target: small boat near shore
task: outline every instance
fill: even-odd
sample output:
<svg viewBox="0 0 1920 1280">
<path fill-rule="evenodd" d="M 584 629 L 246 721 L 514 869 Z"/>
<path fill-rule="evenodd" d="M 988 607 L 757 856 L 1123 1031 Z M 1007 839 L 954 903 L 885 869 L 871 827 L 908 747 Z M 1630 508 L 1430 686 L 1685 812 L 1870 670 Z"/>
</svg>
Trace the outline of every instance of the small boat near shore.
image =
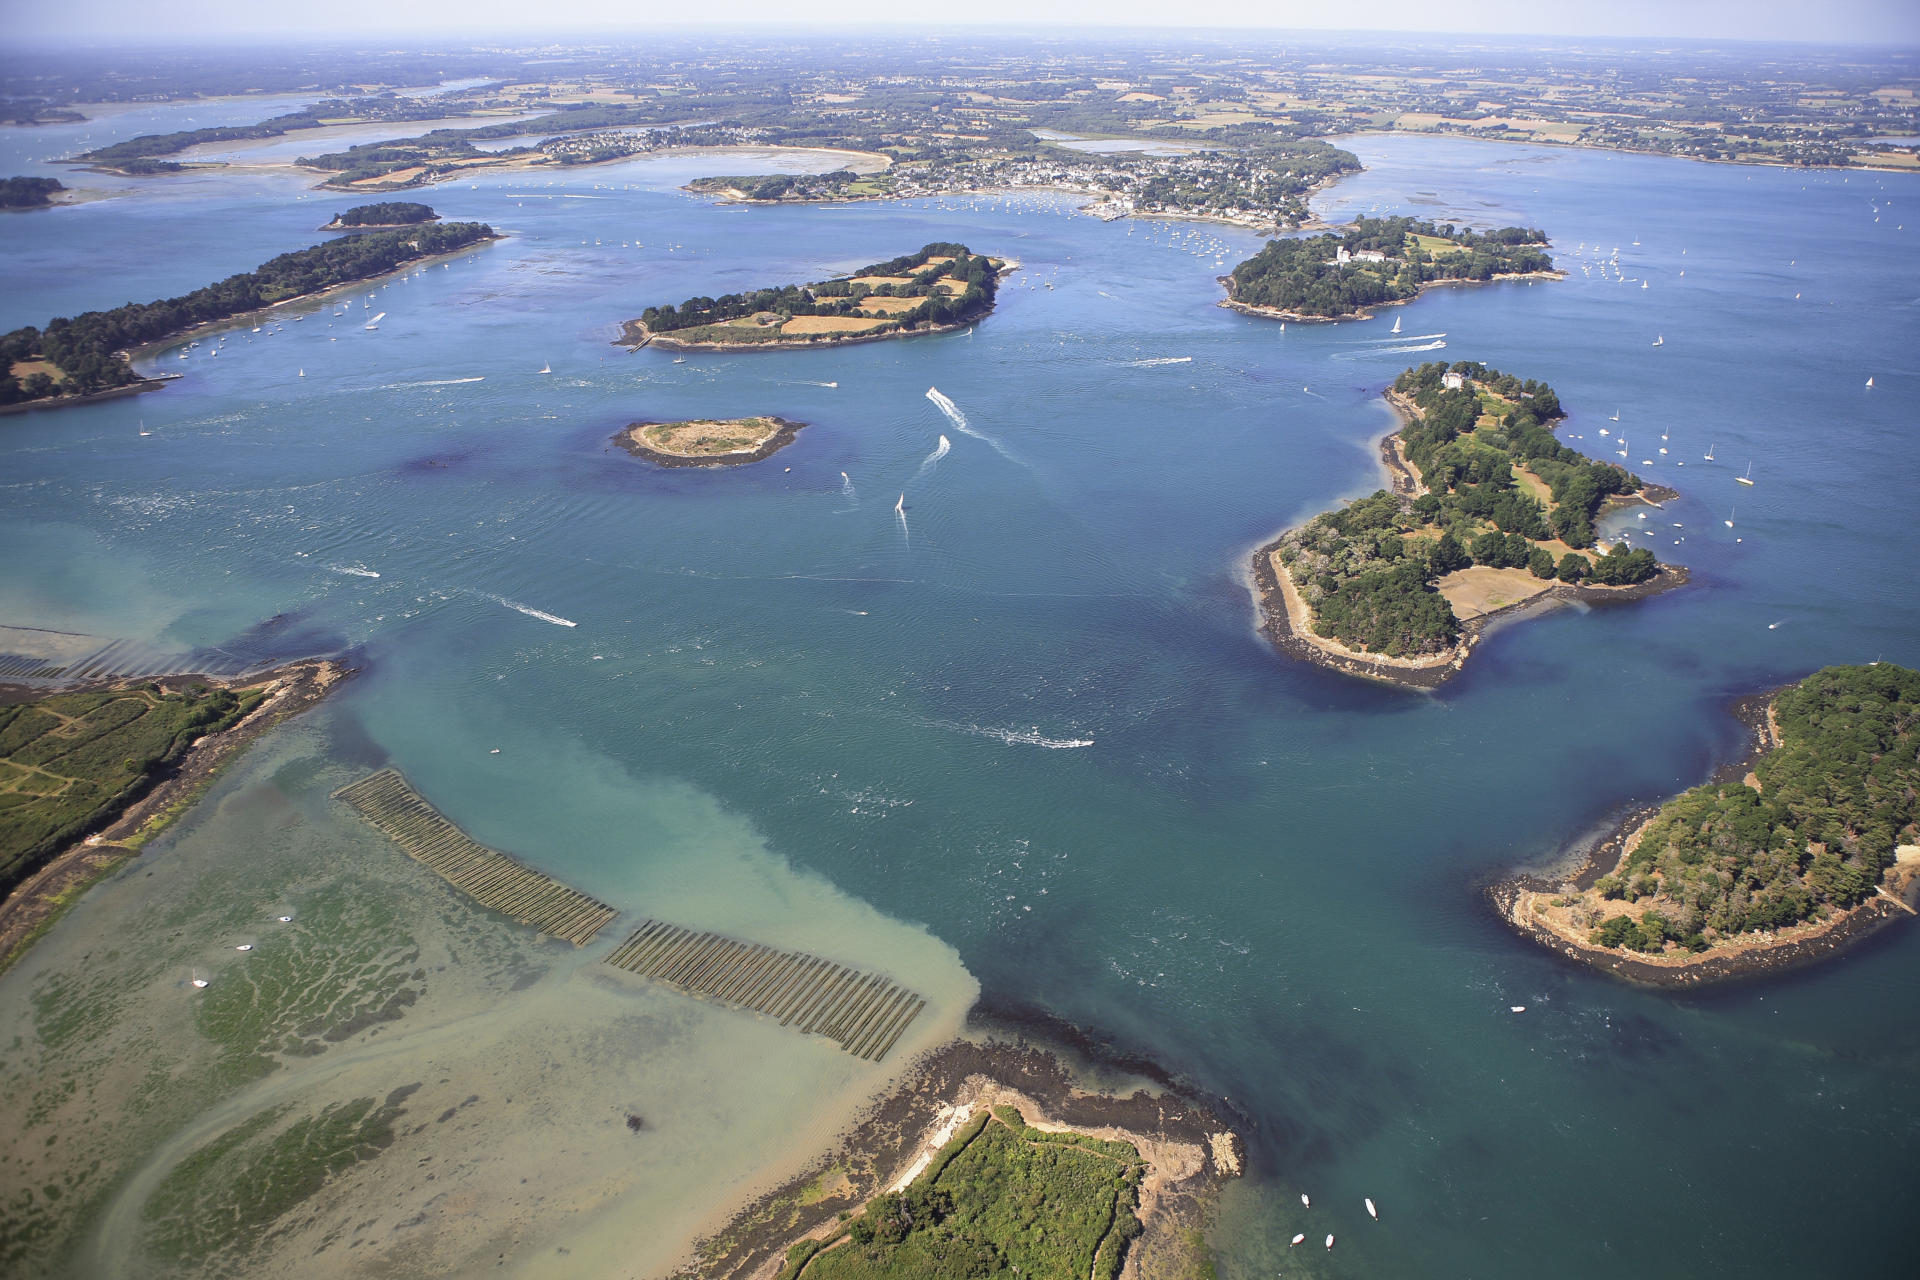
<svg viewBox="0 0 1920 1280">
<path fill-rule="evenodd" d="M 371 320 L 362 327 L 368 331 L 375 330 L 388 313 L 383 311 L 373 316 Z"/>
</svg>

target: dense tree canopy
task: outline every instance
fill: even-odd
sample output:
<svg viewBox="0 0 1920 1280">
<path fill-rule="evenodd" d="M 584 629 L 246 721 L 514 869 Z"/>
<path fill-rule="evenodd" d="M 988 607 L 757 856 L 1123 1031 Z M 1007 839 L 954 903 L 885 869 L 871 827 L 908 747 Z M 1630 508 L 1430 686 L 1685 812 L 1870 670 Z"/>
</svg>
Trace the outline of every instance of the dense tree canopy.
<svg viewBox="0 0 1920 1280">
<path fill-rule="evenodd" d="M 1900 843 L 1915 842 L 1920 801 L 1920 672 L 1886 663 L 1825 668 L 1778 695 L 1772 707 L 1782 742 L 1753 767 L 1757 788 L 1733 781 L 1695 787 L 1665 804 L 1617 869 L 1594 886 L 1599 897 L 1632 905 L 1638 917 L 1616 913 L 1593 926 L 1596 944 L 1657 952 L 1673 941 L 1697 951 L 1749 931 L 1781 928 L 1856 905 L 1875 892 Z"/>
<path fill-rule="evenodd" d="M 393 201 L 356 206 L 336 215 L 335 222 L 341 226 L 404 226 L 435 221 L 438 216 L 432 208 L 422 203 Z"/>
<path fill-rule="evenodd" d="M 224 319 L 292 298 L 389 273 L 405 263 L 493 238 L 492 227 L 478 223 L 450 223 L 346 237 L 276 257 L 251 272 L 241 273 L 183 296 L 52 320 L 44 329 L 22 328 L 0 337 L 0 403 L 101 390 L 141 381 L 122 352 L 198 325 Z M 39 358 L 57 366 L 64 378 L 58 383 L 38 373 L 23 381 L 12 375 L 13 362 Z"/>
<path fill-rule="evenodd" d="M 58 179 L 42 177 L 17 176 L 0 179 L 0 208 L 11 209 L 43 207 L 51 203 L 51 195 L 67 188 Z"/>
<path fill-rule="evenodd" d="M 1404 217 L 1362 218 L 1343 231 L 1302 238 L 1273 239 L 1256 255 L 1233 268 L 1230 291 L 1234 301 L 1311 317 L 1347 316 L 1368 307 L 1413 297 L 1427 283 L 1440 280 L 1490 280 L 1497 276 L 1552 270 L 1543 230 L 1512 227 L 1481 233 Z M 1353 256 L 1346 262 L 1335 261 L 1341 249 Z M 1362 260 L 1362 255 L 1381 254 L 1383 260 Z"/>
</svg>

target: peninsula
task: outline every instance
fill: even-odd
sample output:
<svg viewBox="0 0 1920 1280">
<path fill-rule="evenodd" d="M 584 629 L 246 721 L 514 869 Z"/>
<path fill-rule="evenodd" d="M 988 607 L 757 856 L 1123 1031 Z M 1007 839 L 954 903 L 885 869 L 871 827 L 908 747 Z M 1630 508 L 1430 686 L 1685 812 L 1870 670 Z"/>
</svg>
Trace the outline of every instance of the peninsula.
<svg viewBox="0 0 1920 1280">
<path fill-rule="evenodd" d="M 646 309 L 638 319 L 626 322 L 619 344 L 635 349 L 651 343 L 683 349 L 742 350 L 831 344 L 950 331 L 977 320 L 992 311 L 999 279 L 1014 269 L 1014 264 L 972 253 L 965 244 L 932 242 L 914 253 L 866 267 L 849 275 L 803 285 L 788 285 Z"/>
<path fill-rule="evenodd" d="M 1516 226 L 1482 233 L 1405 217 L 1362 218 L 1342 230 L 1305 238 L 1274 240 L 1223 278 L 1229 294 L 1223 305 L 1252 314 L 1294 321 L 1328 321 L 1367 318 L 1376 307 L 1409 301 L 1434 285 L 1466 284 L 1525 278 L 1560 279 L 1546 250 L 1545 232 Z"/>
<path fill-rule="evenodd" d="M 1639 982 L 1664 986 L 1692 985 L 1788 967 L 1826 956 L 1893 920 L 1911 917 L 1920 872 L 1920 673 L 1887 663 L 1825 668 L 1778 692 L 1749 699 L 1738 708 L 1754 733 L 1755 749 L 1745 760 L 1721 769 L 1710 781 L 1618 823 L 1569 880 L 1555 886 L 1530 877 L 1497 888 L 1494 899 L 1506 918 L 1527 935 L 1573 959 Z"/>
<path fill-rule="evenodd" d="M 1493 617 L 1560 598 L 1594 602 L 1641 598 L 1686 581 L 1685 570 L 1657 563 L 1651 551 L 1597 543 L 1593 521 L 1608 506 L 1670 497 L 1614 464 L 1594 461 L 1557 441 L 1549 425 L 1565 416 L 1553 388 L 1470 362 L 1432 362 L 1403 372 L 1386 395 L 1405 424 L 1381 443 L 1395 486 L 1308 521 L 1254 553 L 1253 577 L 1270 639 L 1287 654 L 1352 674 L 1417 688 L 1433 688 L 1456 675 Z"/>
<path fill-rule="evenodd" d="M 387 274 L 411 264 L 498 238 L 488 224 L 465 222 L 424 225 L 342 238 L 276 257 L 251 272 L 240 273 L 186 295 L 53 320 L 44 330 L 29 326 L 0 336 L 0 412 L 81 403 L 102 397 L 152 389 L 163 384 L 164 378 L 139 375 L 133 368 L 131 351 L 234 317 Z"/>
<path fill-rule="evenodd" d="M 804 424 L 769 415 L 727 420 L 689 420 L 669 422 L 635 422 L 614 436 L 615 442 L 633 454 L 666 467 L 710 467 L 742 465 L 763 460 L 792 442 Z"/>
<path fill-rule="evenodd" d="M 1080 1084 L 1050 1048 L 976 1010 L 966 1035 L 924 1055 L 860 1124 L 798 1176 L 747 1206 L 696 1248 L 695 1266 L 681 1274 L 709 1280 L 828 1280 L 852 1276 L 904 1280 L 930 1276 L 1017 1275 L 1045 1280 L 1110 1280 L 1121 1275 L 1204 1275 L 1214 1265 L 1202 1234 L 1221 1188 L 1244 1171 L 1242 1141 L 1210 1104 L 1155 1076 L 1164 1091 L 1115 1096 Z"/>
<path fill-rule="evenodd" d="M 136 853 L 188 809 L 224 766 L 264 731 L 317 703 L 350 672 L 331 660 L 296 661 L 257 675 L 232 679 L 190 675 L 115 680 L 97 687 L 34 695 L 20 686 L 0 686 L 0 913 L 0 972 L 13 963 L 90 884 Z"/>
</svg>

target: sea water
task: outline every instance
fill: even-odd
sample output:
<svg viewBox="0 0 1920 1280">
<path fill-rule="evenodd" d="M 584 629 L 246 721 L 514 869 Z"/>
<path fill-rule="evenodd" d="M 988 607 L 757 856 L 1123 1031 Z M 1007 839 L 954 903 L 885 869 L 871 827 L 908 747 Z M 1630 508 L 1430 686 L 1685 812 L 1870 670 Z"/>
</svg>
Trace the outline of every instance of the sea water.
<svg viewBox="0 0 1920 1280">
<path fill-rule="evenodd" d="M 1681 789 L 1744 748 L 1727 701 L 1836 661 L 1920 661 L 1910 428 L 1920 407 L 1920 258 L 1899 211 L 1920 196 L 1914 177 L 1754 168 L 1452 140 L 1353 138 L 1369 168 L 1320 197 L 1323 215 L 1390 212 L 1547 230 L 1568 280 L 1439 290 L 1370 322 L 1281 326 L 1220 309 L 1217 277 L 1260 245 L 1249 231 L 1180 221 L 1097 222 L 1050 195 L 738 209 L 677 190 L 717 162 L 669 155 L 577 171 L 480 174 L 424 195 L 446 218 L 490 221 L 508 240 L 312 303 L 149 367 L 186 376 L 156 394 L 0 421 L 0 621 L 163 643 L 351 653 L 362 674 L 220 787 L 211 808 L 93 895 L 0 986 L 8 1027 L 44 1037 L 47 999 L 149 902 L 284 849 L 250 874 L 264 896 L 316 874 L 297 849 L 327 850 L 339 876 L 400 877 L 409 903 L 442 901 L 325 792 L 389 762 L 472 834 L 626 910 L 853 960 L 918 982 L 948 1028 L 974 997 L 1045 1011 L 1161 1061 L 1245 1116 L 1252 1171 L 1228 1193 L 1215 1235 L 1224 1275 L 1534 1275 L 1891 1273 L 1915 1199 L 1916 936 L 1903 927 L 1804 975 L 1688 995 L 1641 992 L 1564 964 L 1500 924 L 1482 890 L 1512 866 L 1539 864 L 1624 805 Z M 1380 487 L 1381 390 L 1402 367 L 1426 359 L 1472 359 L 1553 384 L 1569 411 L 1562 438 L 1598 454 L 1601 424 L 1630 439 L 1633 470 L 1682 493 L 1666 510 L 1609 522 L 1693 573 L 1691 587 L 1625 608 L 1563 609 L 1490 636 L 1461 677 L 1434 696 L 1378 688 L 1283 659 L 1258 635 L 1245 571 L 1252 547 L 1331 503 Z M 647 1231 L 683 1232 L 813 1142 L 882 1079 L 788 1033 L 741 1046 L 738 1016 L 595 979 L 592 952 L 536 959 L 535 1000 L 456 967 L 394 1027 L 391 1058 L 333 1050 L 240 1094 L 180 1105 L 97 1214 L 124 1222 L 177 1160 L 268 1099 L 321 1101 L 454 1075 L 431 1029 L 472 1017 L 477 1042 L 549 1040 L 541 1106 L 602 1114 L 652 1090 L 681 1118 L 657 1147 L 581 1127 L 583 1204 L 539 1209 L 495 1252 L 552 1275 Z M 306 242 L 339 204 L 292 174 L 249 172 L 9 220 L 5 325 L 192 288 Z M 965 333 L 820 350 L 725 354 L 615 348 L 619 323 L 651 304 L 853 269 L 934 239 L 1018 260 L 994 314 Z M 750 469 L 661 470 L 610 445 L 628 421 L 755 413 L 807 422 L 793 446 Z M 407 1138 L 473 1159 L 491 1134 L 541 1144 L 502 1103 L 468 1136 Z M 516 1184 L 498 1169 L 461 1184 L 499 1204 Z M 406 1200 L 378 1159 L 347 1182 Z M 1293 1233 L 1339 1234 L 1334 1254 L 1289 1252 Z M 721 169 L 793 168 L 771 154 Z"/>
</svg>

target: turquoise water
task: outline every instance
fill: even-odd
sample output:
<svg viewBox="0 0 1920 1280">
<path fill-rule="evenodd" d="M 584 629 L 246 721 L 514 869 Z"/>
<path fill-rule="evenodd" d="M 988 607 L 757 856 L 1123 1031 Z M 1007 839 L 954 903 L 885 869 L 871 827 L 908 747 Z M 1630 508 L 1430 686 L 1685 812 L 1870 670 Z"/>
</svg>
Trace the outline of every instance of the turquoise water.
<svg viewBox="0 0 1920 1280">
<path fill-rule="evenodd" d="M 1920 410 L 1920 182 L 1413 138 L 1358 138 L 1368 169 L 1322 198 L 1329 217 L 1380 209 L 1547 228 L 1569 280 L 1440 291 L 1371 323 L 1281 328 L 1219 309 L 1216 277 L 1259 244 L 1248 232 L 1172 222 L 1098 223 L 1049 198 L 724 210 L 675 189 L 715 161 L 664 157 L 565 176 L 496 175 L 432 191 L 443 215 L 488 220 L 511 238 L 405 279 L 358 290 L 152 367 L 186 377 L 153 395 L 0 423 L 0 621 L 187 645 L 351 649 L 366 670 L 325 714 L 337 754 L 390 759 L 468 829 L 625 908 L 672 900 L 722 917 L 741 877 L 809 876 L 952 947 L 990 1001 L 1037 1006 L 1180 1070 L 1247 1116 L 1254 1174 L 1230 1194 L 1217 1235 L 1223 1273 L 1505 1276 L 1895 1274 L 1916 1194 L 1919 940 L 1903 928 L 1801 977 L 1687 997 L 1642 993 L 1567 967 L 1508 933 L 1480 894 L 1505 868 L 1541 860 L 1627 803 L 1679 789 L 1742 748 L 1727 701 L 1833 661 L 1920 661 L 1912 429 Z M 1243 567 L 1252 546 L 1334 500 L 1377 488 L 1382 386 L 1411 361 L 1472 358 L 1555 385 L 1584 448 L 1617 411 L 1635 469 L 1683 493 L 1653 519 L 1615 522 L 1694 571 L 1693 587 L 1629 608 L 1560 611 L 1488 639 L 1464 676 L 1433 697 L 1375 688 L 1278 658 L 1256 633 Z M 310 240 L 336 201 L 265 173 L 8 219 L 4 324 L 184 290 Z M 651 303 L 853 267 L 938 238 L 1021 260 L 996 313 L 970 334 L 806 352 L 686 356 L 611 347 L 619 322 Z M 734 472 L 658 471 L 608 446 L 634 418 L 773 413 L 812 424 L 771 462 Z M 727 846 L 700 857 L 717 823 L 753 831 L 774 871 Z M 778 887 L 740 907 L 731 927 L 780 928 Z M 1292 1233 L 1340 1233 L 1332 1256 L 1286 1257 Z M 1579 271 L 1618 248 L 1622 281 Z"/>
</svg>

